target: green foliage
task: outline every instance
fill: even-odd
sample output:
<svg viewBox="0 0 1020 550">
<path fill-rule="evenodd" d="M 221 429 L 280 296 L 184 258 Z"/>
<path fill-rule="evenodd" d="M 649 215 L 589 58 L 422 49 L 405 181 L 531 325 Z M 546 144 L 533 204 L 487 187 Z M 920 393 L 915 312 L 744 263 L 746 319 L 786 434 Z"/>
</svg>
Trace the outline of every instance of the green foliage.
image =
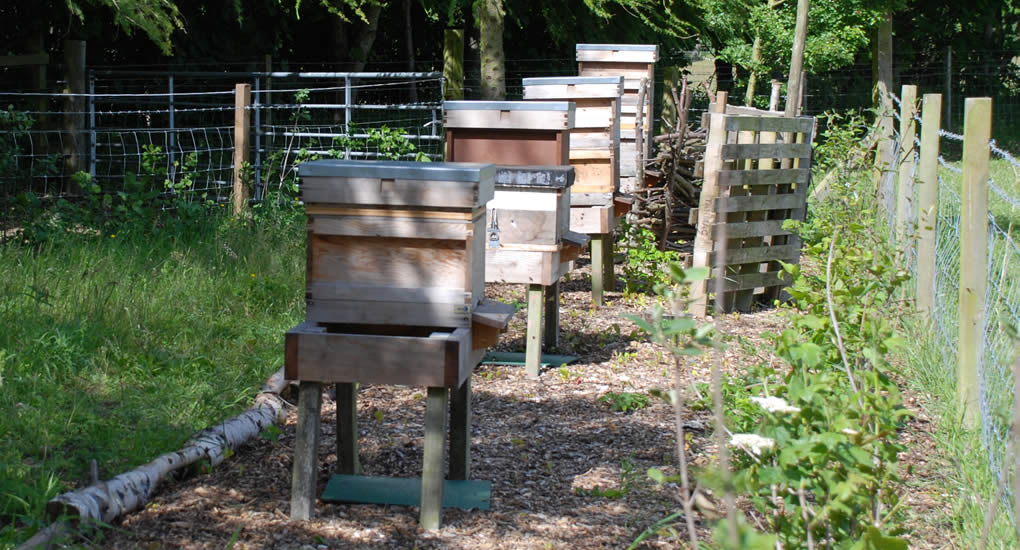
<svg viewBox="0 0 1020 550">
<path fill-rule="evenodd" d="M 672 283 L 672 277 L 668 267 L 672 263 L 680 262 L 679 254 L 674 251 L 663 251 L 659 250 L 656 237 L 649 229 L 631 224 L 624 220 L 621 231 L 623 235 L 621 247 L 625 250 L 626 258 L 623 268 L 627 296 L 645 292 L 655 292 L 657 288 Z"/>
<path fill-rule="evenodd" d="M 741 419 L 739 430 L 753 433 L 746 441 L 736 436 L 734 487 L 748 498 L 762 518 L 769 520 L 768 531 L 777 535 L 785 547 L 796 547 L 811 536 L 818 542 L 830 536 L 836 548 L 899 548 L 906 543 L 897 537 L 901 506 L 897 456 L 903 449 L 896 434 L 907 414 L 886 357 L 903 343 L 894 326 L 897 297 L 909 276 L 898 253 L 889 249 L 874 227 L 866 196 L 859 198 L 853 193 L 841 193 L 830 207 L 816 211 L 810 223 L 794 226 L 805 240 L 805 254 L 826 266 L 831 258 L 831 275 L 803 272 L 798 265 L 783 266 L 794 282 L 788 290 L 793 299 L 789 328 L 771 337 L 777 354 L 789 365 L 782 373 L 759 369 L 753 378 L 742 380 L 743 386 L 759 388 L 762 394 L 748 399 L 758 409 L 755 420 L 750 419 L 748 401 L 727 402 L 731 418 Z M 847 220 L 846 212 L 854 212 L 853 220 Z M 756 445 L 755 435 L 767 443 Z"/>
<path fill-rule="evenodd" d="M 608 392 L 598 399 L 600 402 L 608 406 L 611 410 L 624 413 L 644 408 L 650 405 L 651 401 L 648 395 L 632 392 Z"/>
<path fill-rule="evenodd" d="M 114 23 L 129 36 L 136 30 L 142 30 L 168 57 L 172 52 L 172 36 L 175 31 L 184 29 L 184 22 L 176 4 L 170 0 L 63 0 L 69 13 L 81 23 L 85 24 L 85 6 L 103 6 L 112 10 Z"/>
<path fill-rule="evenodd" d="M 378 153 L 378 158 L 389 160 L 406 160 L 410 158 L 418 162 L 426 162 L 430 160 L 424 152 L 418 151 L 416 146 L 405 136 L 405 128 L 390 128 L 385 124 L 378 128 L 371 128 L 367 130 L 367 137 L 363 138 L 350 137 L 345 135 L 334 139 L 333 148 L 329 153 L 335 158 L 343 158 L 345 150 L 363 151 L 367 152 L 374 151 Z M 352 123 L 348 130 L 349 134 L 355 134 L 358 128 Z"/>
</svg>

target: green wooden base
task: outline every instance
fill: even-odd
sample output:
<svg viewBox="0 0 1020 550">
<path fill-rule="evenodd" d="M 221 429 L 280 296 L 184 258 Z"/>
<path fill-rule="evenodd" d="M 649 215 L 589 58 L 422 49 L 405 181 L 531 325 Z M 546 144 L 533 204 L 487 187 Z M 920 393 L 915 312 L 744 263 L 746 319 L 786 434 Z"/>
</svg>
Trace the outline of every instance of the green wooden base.
<svg viewBox="0 0 1020 550">
<path fill-rule="evenodd" d="M 321 497 L 322 501 L 409 506 L 419 506 L 421 499 L 421 479 L 415 478 L 373 477 L 348 475 L 333 475 Z M 448 508 L 490 510 L 492 481 L 479 480 L 444 480 L 442 506 Z"/>
</svg>

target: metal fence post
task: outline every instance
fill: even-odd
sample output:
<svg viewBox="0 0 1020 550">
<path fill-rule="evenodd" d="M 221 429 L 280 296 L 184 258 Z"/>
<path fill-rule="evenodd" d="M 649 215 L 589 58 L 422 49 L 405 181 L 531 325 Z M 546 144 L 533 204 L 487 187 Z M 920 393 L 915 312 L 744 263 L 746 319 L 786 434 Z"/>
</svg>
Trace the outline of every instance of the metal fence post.
<svg viewBox="0 0 1020 550">
<path fill-rule="evenodd" d="M 960 238 L 959 335 L 957 386 L 957 402 L 963 415 L 965 426 L 971 429 L 977 428 L 980 420 L 980 386 L 979 371 L 982 360 L 986 311 L 988 236 L 988 191 L 992 98 L 966 98 L 965 104 L 963 158 L 963 181 L 961 195 L 962 204 Z"/>
<path fill-rule="evenodd" d="M 97 171 L 96 167 L 97 159 L 97 141 L 95 113 L 95 77 L 94 70 L 89 70 L 89 103 L 88 107 L 89 111 L 89 138 L 90 142 L 89 147 L 89 167 L 90 181 L 95 182 Z"/>
<path fill-rule="evenodd" d="M 172 183 L 176 183 L 176 146 L 175 123 L 174 88 L 174 77 L 171 72 L 168 76 L 169 106 L 169 132 L 167 145 L 167 149 L 169 161 L 169 178 Z"/>
<path fill-rule="evenodd" d="M 253 196 L 256 201 L 262 200 L 261 171 L 261 139 L 262 135 L 261 128 L 261 77 L 256 75 L 254 79 L 253 102 L 254 124 L 254 140 L 255 144 L 254 153 L 255 157 L 254 162 L 254 167 Z"/>
<path fill-rule="evenodd" d="M 351 132 L 350 128 L 351 120 L 351 103 L 352 99 L 351 86 L 351 81 L 349 76 L 344 76 L 345 88 L 345 101 L 344 105 L 345 119 L 345 128 L 344 132 L 347 137 L 350 138 Z M 345 150 L 345 159 L 350 159 L 350 147 L 348 144 Z M 350 140 L 348 138 L 347 143 L 349 144 Z"/>
<path fill-rule="evenodd" d="M 916 308 L 925 319 L 934 309 L 934 282 L 936 259 L 937 224 L 939 209 L 939 184 L 937 174 L 939 150 L 940 143 L 938 134 L 942 107 L 940 94 L 925 94 L 923 98 L 922 113 L 920 157 L 918 176 L 919 185 L 916 217 L 918 222 L 916 293 Z"/>
</svg>

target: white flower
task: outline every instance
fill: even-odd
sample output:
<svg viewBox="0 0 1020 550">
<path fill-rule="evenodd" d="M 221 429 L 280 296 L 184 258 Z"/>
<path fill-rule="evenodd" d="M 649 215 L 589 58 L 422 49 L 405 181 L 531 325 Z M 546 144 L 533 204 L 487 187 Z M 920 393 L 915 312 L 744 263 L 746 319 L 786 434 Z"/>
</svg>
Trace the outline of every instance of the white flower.
<svg viewBox="0 0 1020 550">
<path fill-rule="evenodd" d="M 730 445 L 740 448 L 755 456 L 760 456 L 763 449 L 772 449 L 776 445 L 774 440 L 755 434 L 731 434 Z"/>
<path fill-rule="evenodd" d="M 845 428 L 841 430 L 841 434 L 842 433 L 851 437 L 859 435 L 859 432 L 850 428 Z"/>
<path fill-rule="evenodd" d="M 795 413 L 800 412 L 800 408 L 788 404 L 784 399 L 777 397 L 759 397 L 751 397 L 751 400 L 758 404 L 767 411 L 775 413 Z"/>
</svg>

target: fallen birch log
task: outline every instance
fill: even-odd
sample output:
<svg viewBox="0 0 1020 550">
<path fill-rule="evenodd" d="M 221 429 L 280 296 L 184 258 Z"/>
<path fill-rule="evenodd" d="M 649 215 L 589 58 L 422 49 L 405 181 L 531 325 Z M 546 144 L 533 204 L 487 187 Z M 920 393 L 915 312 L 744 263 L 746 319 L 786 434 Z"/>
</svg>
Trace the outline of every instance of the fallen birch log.
<svg viewBox="0 0 1020 550">
<path fill-rule="evenodd" d="M 232 451 L 284 417 L 287 404 L 279 395 L 287 386 L 282 368 L 269 378 L 260 390 L 253 405 L 245 412 L 216 426 L 199 432 L 183 449 L 162 455 L 151 462 L 104 482 L 100 482 L 81 489 L 59 495 L 47 503 L 47 513 L 52 520 L 65 515 L 75 519 L 99 521 L 108 523 L 128 513 L 141 509 L 153 494 L 157 486 L 173 472 L 207 459 L 212 467 L 226 459 L 228 450 Z M 34 536 L 30 547 L 27 543 L 17 550 L 35 548 L 49 541 L 37 541 Z"/>
</svg>

